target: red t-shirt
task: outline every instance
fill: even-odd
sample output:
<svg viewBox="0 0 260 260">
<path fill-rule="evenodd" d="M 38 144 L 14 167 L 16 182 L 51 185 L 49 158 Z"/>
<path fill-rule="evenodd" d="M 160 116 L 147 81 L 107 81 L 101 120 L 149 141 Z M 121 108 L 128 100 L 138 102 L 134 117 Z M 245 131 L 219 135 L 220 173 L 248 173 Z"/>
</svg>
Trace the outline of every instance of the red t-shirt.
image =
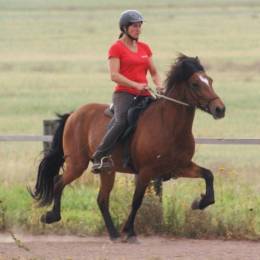
<svg viewBox="0 0 260 260">
<path fill-rule="evenodd" d="M 108 54 L 108 58 L 114 57 L 119 58 L 120 64 L 119 73 L 131 80 L 141 83 L 146 83 L 148 82 L 146 77 L 149 65 L 149 58 L 152 54 L 150 47 L 146 44 L 142 42 L 137 41 L 137 52 L 131 51 L 121 40 L 117 40 L 110 48 Z M 121 85 L 115 85 L 115 92 L 127 92 L 136 95 L 146 96 L 150 96 L 149 91 L 140 91 L 135 88 Z"/>
</svg>

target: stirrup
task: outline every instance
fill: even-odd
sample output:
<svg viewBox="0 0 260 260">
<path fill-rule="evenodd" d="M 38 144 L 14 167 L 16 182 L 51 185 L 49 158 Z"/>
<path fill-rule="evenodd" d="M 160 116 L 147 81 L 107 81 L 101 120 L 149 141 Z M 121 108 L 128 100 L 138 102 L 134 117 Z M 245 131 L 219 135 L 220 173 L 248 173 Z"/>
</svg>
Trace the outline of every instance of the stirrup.
<svg viewBox="0 0 260 260">
<path fill-rule="evenodd" d="M 94 163 L 91 170 L 94 173 L 111 172 L 113 170 L 114 164 L 111 156 L 109 155 L 110 156 L 105 156 L 101 158 L 100 162 Z"/>
</svg>

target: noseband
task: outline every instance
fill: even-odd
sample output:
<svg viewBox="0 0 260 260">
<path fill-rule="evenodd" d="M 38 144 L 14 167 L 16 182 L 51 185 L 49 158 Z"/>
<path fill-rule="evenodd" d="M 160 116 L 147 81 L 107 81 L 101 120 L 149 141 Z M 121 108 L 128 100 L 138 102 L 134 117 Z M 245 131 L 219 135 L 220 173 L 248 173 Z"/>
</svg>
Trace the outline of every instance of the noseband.
<svg viewBox="0 0 260 260">
<path fill-rule="evenodd" d="M 200 103 L 199 101 L 199 106 L 198 107 L 207 112 L 211 111 L 210 110 L 209 108 L 211 103 L 216 100 L 220 98 L 217 96 L 216 96 L 214 97 L 209 100 L 208 101 L 205 105 L 200 104 Z"/>
</svg>

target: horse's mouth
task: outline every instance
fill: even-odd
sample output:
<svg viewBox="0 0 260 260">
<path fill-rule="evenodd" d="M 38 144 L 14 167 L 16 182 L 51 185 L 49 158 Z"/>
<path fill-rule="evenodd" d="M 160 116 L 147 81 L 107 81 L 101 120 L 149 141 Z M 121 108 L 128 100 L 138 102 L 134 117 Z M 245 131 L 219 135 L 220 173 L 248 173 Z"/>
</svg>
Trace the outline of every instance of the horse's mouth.
<svg viewBox="0 0 260 260">
<path fill-rule="evenodd" d="M 211 113 L 214 119 L 220 119 L 225 117 L 225 109 L 226 111 L 225 107 L 217 107 L 212 110 L 214 111 L 211 111 Z"/>
<path fill-rule="evenodd" d="M 203 111 L 213 116 L 214 119 L 220 119 L 225 117 L 225 107 L 214 107 L 210 108 L 209 106 L 203 106 L 201 105 L 197 108 L 199 108 Z"/>
</svg>

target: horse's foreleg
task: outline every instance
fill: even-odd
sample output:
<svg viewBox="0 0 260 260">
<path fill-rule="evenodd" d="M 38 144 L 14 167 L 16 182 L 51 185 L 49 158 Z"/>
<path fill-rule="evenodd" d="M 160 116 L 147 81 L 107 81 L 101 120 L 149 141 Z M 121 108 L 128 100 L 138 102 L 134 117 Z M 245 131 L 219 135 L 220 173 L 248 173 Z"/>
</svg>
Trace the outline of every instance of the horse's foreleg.
<svg viewBox="0 0 260 260">
<path fill-rule="evenodd" d="M 124 235 L 123 241 L 126 242 L 130 240 L 135 240 L 136 234 L 134 230 L 134 223 L 137 212 L 141 205 L 145 192 L 146 189 L 149 183 L 150 179 L 142 177 L 141 172 L 137 177 L 136 182 L 136 186 L 134 196 L 133 198 L 131 211 L 127 220 L 122 230 L 123 235 Z"/>
<path fill-rule="evenodd" d="M 192 204 L 192 209 L 201 209 L 201 210 L 205 208 L 211 204 L 214 204 L 215 200 L 214 199 L 214 189 L 213 185 L 214 181 L 214 177 L 211 171 L 205 168 L 199 166 L 193 163 L 192 164 L 191 166 L 180 171 L 179 177 L 183 177 L 198 178 L 202 178 L 205 180 L 206 188 L 206 193 L 201 195 L 201 199 L 196 199 Z"/>
<path fill-rule="evenodd" d="M 109 209 L 109 199 L 110 193 L 113 187 L 115 178 L 115 172 L 107 174 L 108 173 L 101 174 L 100 179 L 101 177 L 101 183 L 100 190 L 98 196 L 97 201 L 105 223 L 107 229 L 111 240 L 115 240 L 119 238 L 119 234 L 115 227 L 110 214 Z"/>
</svg>

